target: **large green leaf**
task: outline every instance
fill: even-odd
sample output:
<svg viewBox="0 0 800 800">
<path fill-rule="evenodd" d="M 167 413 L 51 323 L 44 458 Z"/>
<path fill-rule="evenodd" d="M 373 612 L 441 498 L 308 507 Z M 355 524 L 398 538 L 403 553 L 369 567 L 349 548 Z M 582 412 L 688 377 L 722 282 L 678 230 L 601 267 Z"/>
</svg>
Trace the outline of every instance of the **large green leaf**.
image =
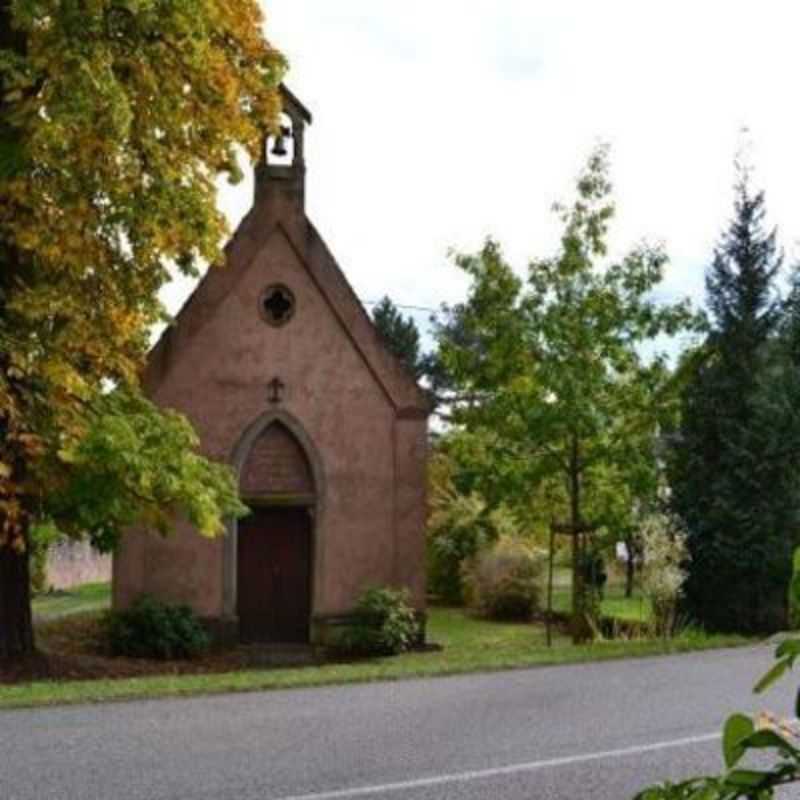
<svg viewBox="0 0 800 800">
<path fill-rule="evenodd" d="M 754 693 L 760 693 L 769 688 L 784 675 L 791 665 L 788 660 L 784 659 L 779 661 L 759 680 L 754 689 Z"/>
<path fill-rule="evenodd" d="M 773 748 L 779 750 L 784 754 L 792 758 L 797 759 L 800 753 L 789 741 L 773 730 L 765 729 L 760 730 L 748 737 L 739 744 L 745 749 L 762 749 Z"/>
<path fill-rule="evenodd" d="M 735 714 L 728 719 L 724 726 L 722 748 L 726 766 L 730 769 L 738 763 L 746 749 L 742 743 L 755 732 L 755 727 L 751 718 L 741 714 Z"/>
<path fill-rule="evenodd" d="M 726 783 L 733 787 L 746 790 L 754 790 L 767 786 L 771 777 L 771 773 L 761 771 L 740 769 L 732 772 L 727 776 Z M 747 798 L 753 795 L 747 794 Z"/>
</svg>

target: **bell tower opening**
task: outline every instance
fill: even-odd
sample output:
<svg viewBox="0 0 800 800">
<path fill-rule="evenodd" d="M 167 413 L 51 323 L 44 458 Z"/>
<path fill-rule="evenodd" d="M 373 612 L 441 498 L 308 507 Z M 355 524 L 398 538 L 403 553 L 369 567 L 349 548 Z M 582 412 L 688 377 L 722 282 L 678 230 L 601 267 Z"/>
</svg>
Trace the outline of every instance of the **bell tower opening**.
<svg viewBox="0 0 800 800">
<path fill-rule="evenodd" d="M 288 88 L 281 85 L 281 96 L 283 107 L 280 117 L 278 130 L 265 139 L 260 163 L 256 167 L 255 203 L 273 193 L 279 193 L 303 210 L 305 193 L 305 128 L 312 123 L 312 115 Z"/>
<path fill-rule="evenodd" d="M 295 143 L 292 118 L 287 114 L 283 112 L 280 117 L 279 132 L 267 138 L 265 156 L 268 166 L 290 167 L 293 165 L 295 156 Z"/>
</svg>

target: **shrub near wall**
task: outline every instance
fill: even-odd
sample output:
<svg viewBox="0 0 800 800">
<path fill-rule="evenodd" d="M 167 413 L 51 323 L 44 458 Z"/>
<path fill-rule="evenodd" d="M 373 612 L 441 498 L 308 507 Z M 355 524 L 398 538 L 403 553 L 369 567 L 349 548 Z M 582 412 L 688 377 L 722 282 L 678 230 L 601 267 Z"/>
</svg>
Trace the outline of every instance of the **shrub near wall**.
<svg viewBox="0 0 800 800">
<path fill-rule="evenodd" d="M 415 612 L 409 603 L 409 591 L 377 587 L 364 590 L 356 606 L 356 622 L 343 632 L 336 647 L 342 653 L 362 656 L 375 655 L 396 655 L 410 650 L 419 640 L 420 628 Z"/>
<path fill-rule="evenodd" d="M 142 596 L 127 610 L 110 612 L 106 618 L 106 632 L 111 655 L 118 656 L 162 660 L 191 659 L 204 653 L 210 645 L 210 640 L 202 625 L 190 608 L 162 603 L 149 596 Z"/>
<path fill-rule="evenodd" d="M 545 562 L 544 554 L 520 539 L 503 536 L 497 543 L 470 561 L 464 569 L 463 577 L 468 605 L 482 615 L 496 620 L 530 620 L 540 608 L 540 588 Z"/>
</svg>

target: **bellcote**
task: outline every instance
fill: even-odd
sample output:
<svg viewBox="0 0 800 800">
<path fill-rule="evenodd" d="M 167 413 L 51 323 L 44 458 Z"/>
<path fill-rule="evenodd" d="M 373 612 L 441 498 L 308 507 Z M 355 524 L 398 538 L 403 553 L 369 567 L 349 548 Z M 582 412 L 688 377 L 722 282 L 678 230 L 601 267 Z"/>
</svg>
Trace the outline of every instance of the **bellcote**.
<svg viewBox="0 0 800 800">
<path fill-rule="evenodd" d="M 300 211 L 304 210 L 305 202 L 305 174 L 304 141 L 305 127 L 313 122 L 311 113 L 285 85 L 281 85 L 280 90 L 283 108 L 280 117 L 280 131 L 278 135 L 267 137 L 262 150 L 262 156 L 255 170 L 255 202 L 257 203 L 268 194 L 279 192 L 292 202 Z"/>
</svg>

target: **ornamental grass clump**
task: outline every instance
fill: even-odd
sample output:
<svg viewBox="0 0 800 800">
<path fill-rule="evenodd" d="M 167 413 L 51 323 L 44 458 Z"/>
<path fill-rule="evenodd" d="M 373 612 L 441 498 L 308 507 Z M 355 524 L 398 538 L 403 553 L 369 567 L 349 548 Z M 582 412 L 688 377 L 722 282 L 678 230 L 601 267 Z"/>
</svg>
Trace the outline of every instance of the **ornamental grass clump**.
<svg viewBox="0 0 800 800">
<path fill-rule="evenodd" d="M 541 582 L 545 563 L 544 554 L 521 539 L 506 536 L 501 538 L 490 548 L 479 554 L 466 565 L 463 578 L 468 605 L 484 617 L 497 620 L 530 620 L 540 608 Z"/>
</svg>

